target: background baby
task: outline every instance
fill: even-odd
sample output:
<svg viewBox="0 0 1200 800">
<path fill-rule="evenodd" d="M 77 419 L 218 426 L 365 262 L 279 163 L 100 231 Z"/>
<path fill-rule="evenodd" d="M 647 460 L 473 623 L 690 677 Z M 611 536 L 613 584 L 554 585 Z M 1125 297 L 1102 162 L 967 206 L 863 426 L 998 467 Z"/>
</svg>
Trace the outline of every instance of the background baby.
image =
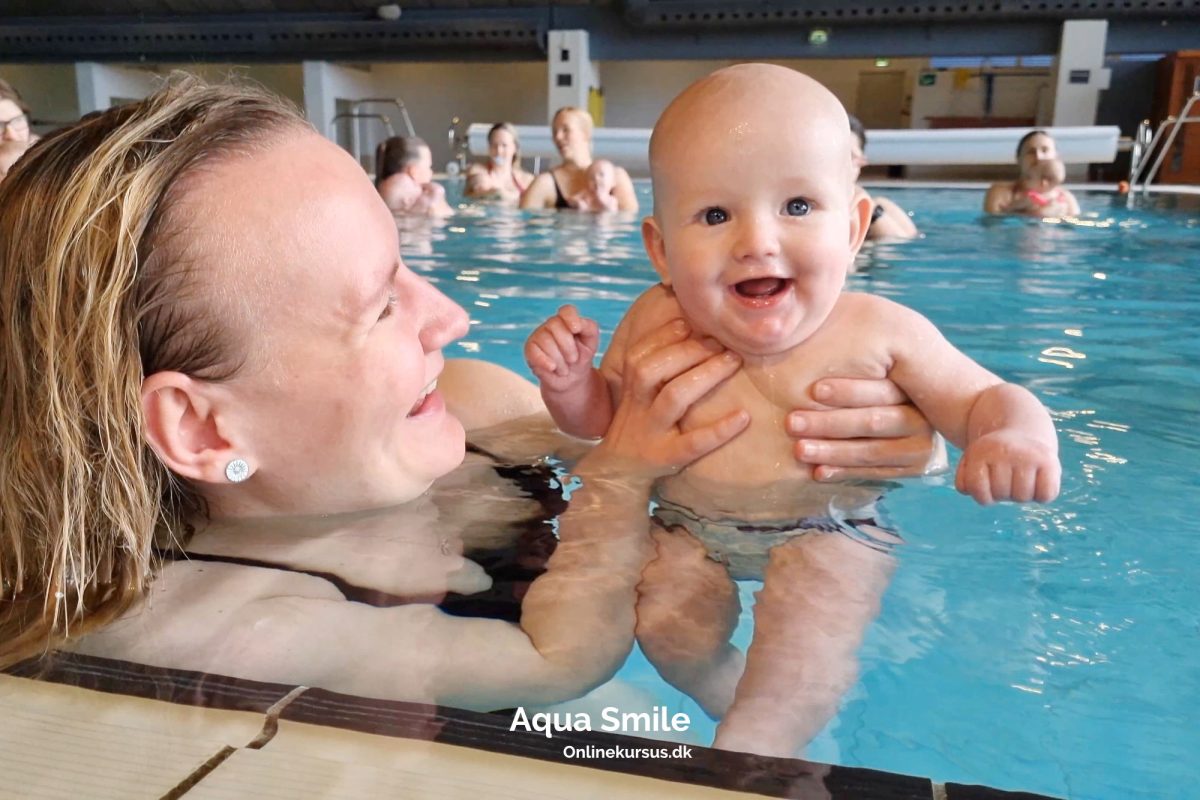
<svg viewBox="0 0 1200 800">
<path fill-rule="evenodd" d="M 616 185 L 616 169 L 611 161 L 604 159 L 597 159 L 587 168 L 587 189 L 570 197 L 569 202 L 576 210 L 595 212 L 614 212 L 618 210 L 618 201 L 614 193 Z"/>
</svg>

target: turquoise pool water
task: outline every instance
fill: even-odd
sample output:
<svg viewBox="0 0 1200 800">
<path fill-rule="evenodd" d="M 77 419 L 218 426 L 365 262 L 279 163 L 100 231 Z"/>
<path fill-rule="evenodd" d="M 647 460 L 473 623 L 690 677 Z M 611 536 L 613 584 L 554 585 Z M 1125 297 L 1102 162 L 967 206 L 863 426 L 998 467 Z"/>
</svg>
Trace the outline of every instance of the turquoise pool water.
<svg viewBox="0 0 1200 800">
<path fill-rule="evenodd" d="M 1103 194 L 1083 194 L 1084 225 L 982 219 L 977 192 L 896 189 L 886 192 L 915 216 L 926 237 L 912 243 L 868 247 L 850 287 L 891 297 L 924 313 L 961 349 L 1003 377 L 1031 388 L 1053 412 L 1062 442 L 1063 495 L 1052 505 L 979 508 L 944 481 L 917 482 L 888 495 L 888 511 L 908 540 L 882 610 L 863 647 L 861 676 L 838 716 L 807 752 L 814 759 L 1081 798 L 1161 798 L 1194 796 L 1200 729 L 1200 548 L 1195 539 L 1200 486 L 1200 210 L 1182 203 L 1131 212 Z M 408 262 L 471 311 L 471 333 L 448 353 L 489 359 L 526 373 L 519 351 L 529 331 L 565 301 L 575 302 L 609 334 L 626 307 L 654 279 L 642 253 L 638 224 L 569 214 L 532 214 L 468 204 L 444 227 L 405 226 L 402 249 Z M 660 680 L 636 653 L 617 678 L 623 689 L 703 718 L 696 706 Z M 711 722 L 692 731 L 695 742 L 711 735 Z M 736 641 L 750 640 L 748 610 Z"/>
</svg>

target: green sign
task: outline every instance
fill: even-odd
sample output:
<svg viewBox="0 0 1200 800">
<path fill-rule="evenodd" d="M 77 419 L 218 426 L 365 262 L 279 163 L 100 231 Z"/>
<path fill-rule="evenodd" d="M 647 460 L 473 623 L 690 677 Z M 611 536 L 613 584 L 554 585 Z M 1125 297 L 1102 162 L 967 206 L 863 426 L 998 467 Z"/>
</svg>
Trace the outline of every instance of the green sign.
<svg viewBox="0 0 1200 800">
<path fill-rule="evenodd" d="M 935 85 L 937 76 L 936 73 L 930 72 L 923 73 L 919 75 L 918 86 L 931 86 Z"/>
</svg>

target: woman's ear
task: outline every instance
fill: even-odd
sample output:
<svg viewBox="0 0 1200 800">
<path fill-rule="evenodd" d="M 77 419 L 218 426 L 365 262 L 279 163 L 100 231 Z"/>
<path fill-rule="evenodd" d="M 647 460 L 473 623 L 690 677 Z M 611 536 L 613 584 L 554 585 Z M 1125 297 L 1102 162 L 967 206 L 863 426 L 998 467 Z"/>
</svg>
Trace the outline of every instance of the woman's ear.
<svg viewBox="0 0 1200 800">
<path fill-rule="evenodd" d="M 644 218 L 642 224 L 642 235 L 644 247 L 651 262 L 663 285 L 670 286 L 671 282 L 665 252 L 665 246 L 661 230 L 654 216 L 650 215 Z"/>
<path fill-rule="evenodd" d="M 229 427 L 226 417 L 227 401 L 221 388 L 177 372 L 166 371 L 153 374 L 142 381 L 141 400 L 148 443 L 168 469 L 179 476 L 195 481 L 210 483 L 227 483 L 226 466 L 235 459 L 243 459 L 254 469 L 254 458 L 242 447 L 237 447 L 224 432 Z"/>
</svg>

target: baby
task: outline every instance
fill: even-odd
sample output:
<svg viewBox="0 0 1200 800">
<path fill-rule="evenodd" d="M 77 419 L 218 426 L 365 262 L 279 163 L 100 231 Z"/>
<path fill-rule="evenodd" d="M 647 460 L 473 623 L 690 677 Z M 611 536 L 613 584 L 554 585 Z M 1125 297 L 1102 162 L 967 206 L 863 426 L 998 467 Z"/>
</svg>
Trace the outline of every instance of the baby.
<svg viewBox="0 0 1200 800">
<path fill-rule="evenodd" d="M 594 212 L 617 212 L 619 203 L 613 192 L 616 185 L 616 170 L 612 162 L 605 159 L 599 159 L 592 162 L 587 171 L 587 189 L 572 196 L 568 199 L 569 204 L 576 210 Z"/>
<path fill-rule="evenodd" d="M 695 338 L 742 361 L 741 371 L 693 406 L 680 425 L 686 431 L 745 409 L 752 420 L 743 434 L 658 485 L 653 531 L 659 552 L 639 586 L 638 635 L 642 648 L 667 680 L 691 695 L 721 722 L 715 744 L 724 748 L 792 757 L 834 715 L 840 695 L 855 681 L 855 654 L 887 583 L 896 536 L 874 518 L 874 489 L 814 483 L 810 467 L 796 461 L 783 421 L 791 409 L 823 407 L 809 393 L 814 381 L 831 375 L 893 380 L 948 439 L 964 449 L 955 484 L 980 502 L 1050 500 L 1057 495 L 1060 474 L 1055 430 L 1048 413 L 1028 390 L 1004 382 L 957 350 L 920 314 L 879 296 L 842 292 L 847 267 L 862 243 L 870 220 L 870 202 L 854 193 L 849 122 L 840 102 L 817 82 L 792 70 L 770 65 L 740 65 L 718 71 L 688 88 L 669 105 L 654 128 L 649 152 L 656 208 L 643 223 L 644 246 L 661 281 L 638 298 L 620 323 L 598 371 L 591 363 L 598 344 L 598 327 L 568 306 L 533 332 L 524 350 L 550 411 L 563 431 L 580 437 L 602 437 L 618 402 L 627 347 L 652 329 L 681 317 Z M 764 579 L 755 608 L 755 638 L 745 658 L 727 641 L 738 617 L 731 575 Z"/>
<path fill-rule="evenodd" d="M 411 215 L 441 217 L 452 215 L 453 210 L 446 201 L 443 187 L 433 182 L 433 175 L 431 150 L 421 138 L 414 137 L 392 137 L 381 143 L 377 151 L 377 189 L 393 213 Z"/>
<path fill-rule="evenodd" d="M 1078 213 L 1077 206 L 1073 211 L 1074 198 L 1061 186 L 1065 180 L 1065 167 L 1061 159 L 1052 158 L 1040 161 L 1030 168 L 1025 178 L 1018 183 L 1018 191 L 1010 208 L 1015 212 L 1044 217 L 1060 217 Z"/>
<path fill-rule="evenodd" d="M 0 180 L 3 180 L 7 175 L 9 171 L 21 156 L 25 153 L 29 146 L 29 142 L 8 141 L 0 142 Z"/>
</svg>

